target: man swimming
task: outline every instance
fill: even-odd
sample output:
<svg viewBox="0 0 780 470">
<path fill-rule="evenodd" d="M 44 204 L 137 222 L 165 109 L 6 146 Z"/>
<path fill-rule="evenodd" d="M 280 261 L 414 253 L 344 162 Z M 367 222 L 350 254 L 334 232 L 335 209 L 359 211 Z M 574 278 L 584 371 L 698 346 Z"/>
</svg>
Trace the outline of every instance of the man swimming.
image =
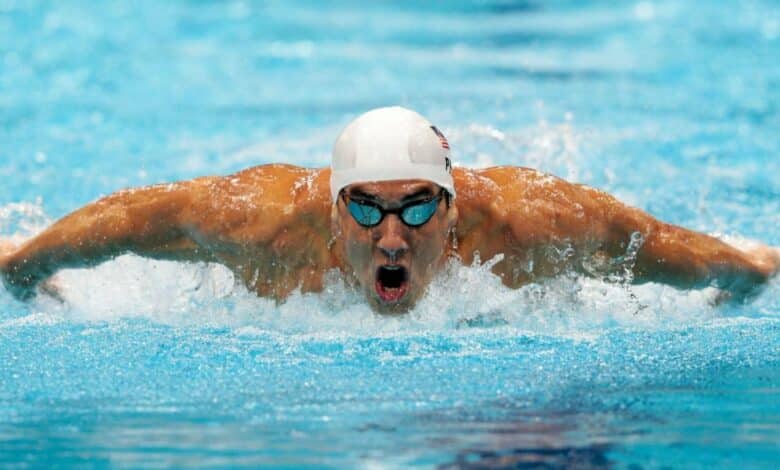
<svg viewBox="0 0 780 470">
<path fill-rule="evenodd" d="M 608 280 L 621 273 L 633 283 L 662 282 L 681 288 L 718 287 L 734 299 L 746 299 L 780 269 L 780 250 L 762 245 L 745 252 L 709 236 L 658 221 L 641 210 L 628 207 L 603 192 L 525 168 L 499 167 L 477 170 L 451 167 L 449 145 L 441 132 L 418 113 L 399 107 L 373 109 L 350 123 L 335 141 L 331 168 L 309 169 L 279 164 L 254 167 L 226 177 L 210 177 L 117 192 L 73 212 L 27 242 L 0 255 L 0 270 L 6 287 L 16 298 L 27 299 L 36 294 L 37 286 L 60 269 L 92 266 L 127 252 L 156 259 L 223 263 L 256 294 L 282 300 L 297 288 L 304 292 L 322 291 L 325 273 L 335 268 L 363 292 L 374 310 L 390 314 L 407 311 L 425 293 L 426 287 L 451 257 L 470 265 L 477 256 L 486 259 L 504 255 L 492 269 L 508 287 L 517 287 L 570 270 Z"/>
</svg>

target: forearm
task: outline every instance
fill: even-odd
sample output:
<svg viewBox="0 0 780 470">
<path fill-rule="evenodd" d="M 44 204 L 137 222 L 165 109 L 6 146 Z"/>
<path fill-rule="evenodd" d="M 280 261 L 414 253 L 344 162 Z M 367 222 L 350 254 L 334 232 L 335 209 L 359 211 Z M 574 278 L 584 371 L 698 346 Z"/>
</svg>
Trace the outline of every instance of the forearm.
<svg viewBox="0 0 780 470">
<path fill-rule="evenodd" d="M 714 286 L 740 296 L 746 295 L 769 279 L 774 272 L 771 267 L 757 263 L 745 252 L 712 237 L 668 224 L 660 224 L 658 228 L 648 236 L 643 250 L 639 252 L 635 269 L 637 281 L 662 282 L 680 287 L 699 287 Z"/>
<path fill-rule="evenodd" d="M 632 233 L 639 233 L 641 237 L 641 245 L 635 256 L 633 268 L 633 281 L 637 283 L 650 282 L 659 282 L 682 288 L 698 288 L 712 286 L 728 291 L 738 297 L 745 297 L 766 281 L 775 273 L 777 266 L 772 259 L 765 262 L 747 252 L 740 250 L 713 237 L 677 226 L 661 222 L 639 210 L 628 208 L 623 213 L 612 220 L 613 234 L 613 245 L 620 239 L 627 240 Z"/>
</svg>

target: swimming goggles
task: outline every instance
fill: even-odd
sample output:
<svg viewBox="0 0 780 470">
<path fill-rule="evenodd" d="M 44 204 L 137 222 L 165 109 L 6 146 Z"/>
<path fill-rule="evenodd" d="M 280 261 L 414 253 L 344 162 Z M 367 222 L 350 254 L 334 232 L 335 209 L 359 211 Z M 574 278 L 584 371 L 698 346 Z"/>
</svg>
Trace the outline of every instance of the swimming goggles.
<svg viewBox="0 0 780 470">
<path fill-rule="evenodd" d="M 375 203 L 370 201 L 353 199 L 342 192 L 342 197 L 350 213 L 357 223 L 364 227 L 373 227 L 381 223 L 386 214 L 396 214 L 405 225 L 412 227 L 418 227 L 423 225 L 429 221 L 435 213 L 444 194 L 442 190 L 438 195 L 431 198 L 419 201 L 413 201 L 395 209 L 386 209 Z"/>
</svg>

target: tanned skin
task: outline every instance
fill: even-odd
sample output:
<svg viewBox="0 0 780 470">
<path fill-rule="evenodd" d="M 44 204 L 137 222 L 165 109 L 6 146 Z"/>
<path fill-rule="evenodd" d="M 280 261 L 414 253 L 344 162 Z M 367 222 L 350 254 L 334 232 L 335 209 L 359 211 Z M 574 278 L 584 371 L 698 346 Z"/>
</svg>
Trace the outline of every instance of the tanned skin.
<svg viewBox="0 0 780 470">
<path fill-rule="evenodd" d="M 477 253 L 483 261 L 502 253 L 504 257 L 492 269 L 509 288 L 549 278 L 569 268 L 590 276 L 609 278 L 615 272 L 629 273 L 633 283 L 661 282 L 680 288 L 718 287 L 736 299 L 745 299 L 780 269 L 780 251 L 763 245 L 744 252 L 709 236 L 658 221 L 645 212 L 624 205 L 606 193 L 525 168 L 497 167 L 479 170 L 455 168 L 453 174 L 457 199 L 442 199 L 431 221 L 420 227 L 405 226 L 396 214 L 388 214 L 378 226 L 367 229 L 354 222 L 341 198 L 334 206 L 329 191 L 330 169 L 309 169 L 277 164 L 251 168 L 226 177 L 206 177 L 183 182 L 117 192 L 73 212 L 20 246 L 0 248 L 0 272 L 7 289 L 19 299 L 28 299 L 36 294 L 36 287 L 60 269 L 93 266 L 127 252 L 155 259 L 223 263 L 257 295 L 283 300 L 296 288 L 304 292 L 321 291 L 325 272 L 336 268 L 363 291 L 374 310 L 389 313 L 406 312 L 424 293 L 426 287 L 448 258 L 455 257 L 470 265 Z M 415 198 L 422 200 L 437 195 L 442 189 L 427 181 L 406 180 L 358 184 L 344 188 L 345 195 L 371 199 L 386 208 L 393 209 Z M 379 266 L 403 266 L 410 275 L 403 299 L 389 303 L 381 300 L 374 289 Z M 635 257 L 625 257 L 633 233 L 639 246 Z"/>
</svg>

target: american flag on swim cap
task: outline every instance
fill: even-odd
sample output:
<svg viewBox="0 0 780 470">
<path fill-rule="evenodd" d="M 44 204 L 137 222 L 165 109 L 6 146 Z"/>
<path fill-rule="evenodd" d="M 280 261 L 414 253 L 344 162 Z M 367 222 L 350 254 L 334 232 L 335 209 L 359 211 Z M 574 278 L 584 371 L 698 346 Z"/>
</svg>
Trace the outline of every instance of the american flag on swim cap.
<svg viewBox="0 0 780 470">
<path fill-rule="evenodd" d="M 448 142 L 446 138 L 443 134 L 437 127 L 432 125 L 431 128 L 437 136 L 443 148 L 450 150 L 450 147 Z"/>
</svg>

